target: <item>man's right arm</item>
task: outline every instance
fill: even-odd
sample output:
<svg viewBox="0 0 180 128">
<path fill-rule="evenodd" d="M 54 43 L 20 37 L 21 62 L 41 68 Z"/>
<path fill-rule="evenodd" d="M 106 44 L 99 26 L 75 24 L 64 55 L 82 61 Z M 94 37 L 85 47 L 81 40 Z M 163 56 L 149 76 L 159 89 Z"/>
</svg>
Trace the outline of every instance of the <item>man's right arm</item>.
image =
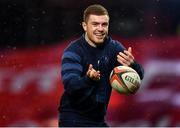
<svg viewBox="0 0 180 128">
<path fill-rule="evenodd" d="M 63 82 L 65 91 L 69 94 L 73 94 L 77 92 L 81 91 L 82 94 L 84 91 L 84 95 L 87 95 L 91 93 L 87 91 L 92 91 L 93 87 L 94 88 L 93 84 L 94 80 L 93 80 L 89 77 L 87 75 L 83 76 L 82 77 L 83 67 L 81 64 L 81 58 L 77 53 L 69 51 L 65 51 L 62 58 L 61 76 L 61 78 Z"/>
</svg>

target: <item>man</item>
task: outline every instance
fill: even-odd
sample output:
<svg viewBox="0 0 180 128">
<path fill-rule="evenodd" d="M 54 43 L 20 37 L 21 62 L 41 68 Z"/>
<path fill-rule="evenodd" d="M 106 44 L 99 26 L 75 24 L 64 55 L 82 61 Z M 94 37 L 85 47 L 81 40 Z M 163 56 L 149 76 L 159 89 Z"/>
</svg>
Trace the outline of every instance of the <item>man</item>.
<svg viewBox="0 0 180 128">
<path fill-rule="evenodd" d="M 144 72 L 142 66 L 136 62 L 132 53 L 131 46 L 126 51 L 121 43 L 112 39 L 108 37 L 109 15 L 107 11 L 103 6 L 94 4 L 88 7 L 84 12 L 83 20 L 82 26 L 85 32 L 80 38 L 74 41 L 66 48 L 62 57 L 62 67 L 61 71 L 62 79 L 64 86 L 64 93 L 61 99 L 59 110 L 60 115 L 59 118 L 59 126 L 81 126 L 85 127 L 88 126 L 99 127 L 103 126 L 108 126 L 105 122 L 104 118 L 106 113 L 111 93 L 111 87 L 109 83 L 109 76 L 111 71 L 115 66 L 122 65 L 129 66 L 136 70 L 142 80 Z"/>
</svg>

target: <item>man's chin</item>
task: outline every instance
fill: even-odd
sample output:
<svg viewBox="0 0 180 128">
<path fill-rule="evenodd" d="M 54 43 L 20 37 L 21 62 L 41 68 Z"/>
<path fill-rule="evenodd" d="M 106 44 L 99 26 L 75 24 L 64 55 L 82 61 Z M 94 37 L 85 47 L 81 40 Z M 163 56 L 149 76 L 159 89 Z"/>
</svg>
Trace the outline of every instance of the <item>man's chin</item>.
<svg viewBox="0 0 180 128">
<path fill-rule="evenodd" d="M 93 42 L 96 46 L 100 46 L 104 43 L 105 39 L 106 38 L 93 38 L 95 39 L 90 41 Z"/>
<path fill-rule="evenodd" d="M 102 44 L 103 43 L 105 39 L 104 38 L 102 39 L 98 39 L 96 40 L 96 44 Z"/>
<path fill-rule="evenodd" d="M 104 40 L 99 40 L 95 42 L 95 44 L 98 48 L 98 46 L 102 46 L 104 44 Z"/>
</svg>

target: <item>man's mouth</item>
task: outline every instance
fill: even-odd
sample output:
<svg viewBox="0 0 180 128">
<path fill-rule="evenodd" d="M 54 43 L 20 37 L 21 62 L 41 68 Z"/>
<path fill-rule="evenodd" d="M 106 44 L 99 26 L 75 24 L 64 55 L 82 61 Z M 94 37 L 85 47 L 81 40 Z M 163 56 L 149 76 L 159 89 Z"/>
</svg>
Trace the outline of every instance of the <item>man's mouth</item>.
<svg viewBox="0 0 180 128">
<path fill-rule="evenodd" d="M 100 38 L 104 37 L 105 34 L 95 34 L 95 36 Z"/>
</svg>

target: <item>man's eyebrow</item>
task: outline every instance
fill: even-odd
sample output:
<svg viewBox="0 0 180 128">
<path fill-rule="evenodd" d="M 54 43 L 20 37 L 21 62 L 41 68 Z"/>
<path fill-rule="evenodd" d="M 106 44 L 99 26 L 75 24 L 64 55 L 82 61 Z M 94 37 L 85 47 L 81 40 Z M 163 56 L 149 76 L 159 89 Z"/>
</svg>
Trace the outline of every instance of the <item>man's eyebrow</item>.
<svg viewBox="0 0 180 128">
<path fill-rule="evenodd" d="M 108 24 L 108 22 L 104 22 L 100 23 L 102 22 L 92 21 L 92 23 L 101 24 Z"/>
<path fill-rule="evenodd" d="M 94 23 L 98 23 L 100 22 L 94 21 L 91 22 Z"/>
</svg>

